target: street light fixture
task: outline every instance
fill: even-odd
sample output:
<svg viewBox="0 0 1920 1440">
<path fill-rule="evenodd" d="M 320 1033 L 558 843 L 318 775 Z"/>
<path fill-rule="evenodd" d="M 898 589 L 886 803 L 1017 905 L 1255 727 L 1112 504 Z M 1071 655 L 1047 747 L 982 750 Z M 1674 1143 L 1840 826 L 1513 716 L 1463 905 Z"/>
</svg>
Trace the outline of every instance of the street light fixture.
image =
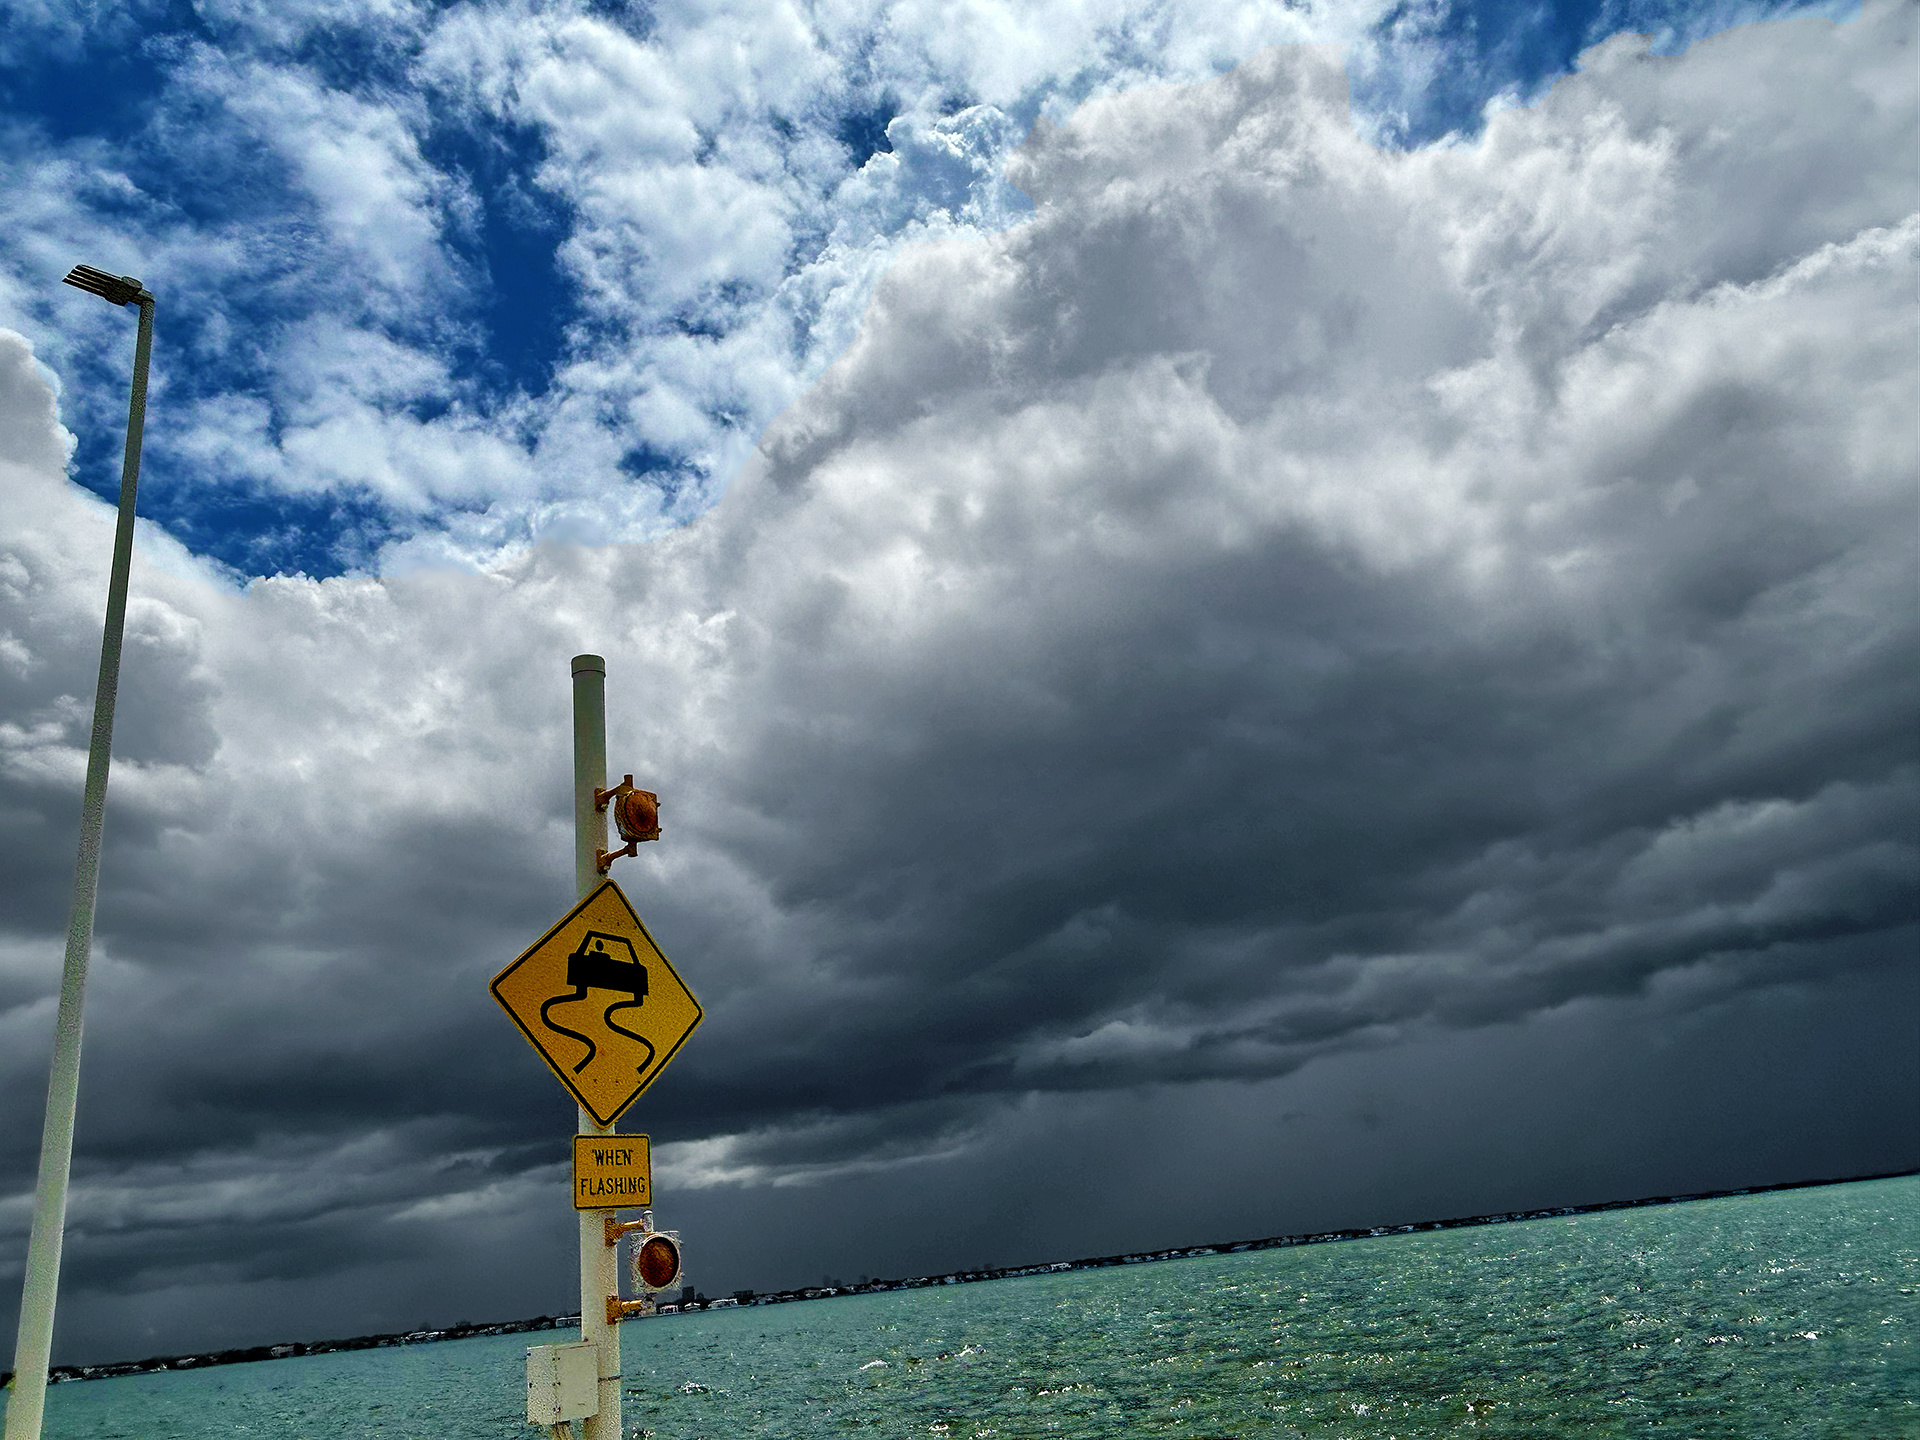
<svg viewBox="0 0 1920 1440">
<path fill-rule="evenodd" d="M 40 1440 L 72 1154 L 86 972 L 91 948 L 112 731 L 129 577 L 155 297 L 138 280 L 79 264 L 65 278 L 65 282 L 121 306 L 137 302 L 139 316 L 121 488 L 82 813 L 78 853 L 14 1365 L 14 1376 L 6 1413 L 5 1440 Z"/>
<path fill-rule="evenodd" d="M 64 279 L 65 283 L 90 292 L 121 306 L 144 298 L 144 304 L 150 306 L 153 300 L 139 280 L 128 276 L 114 276 L 107 272 L 83 264 L 74 267 Z"/>
</svg>

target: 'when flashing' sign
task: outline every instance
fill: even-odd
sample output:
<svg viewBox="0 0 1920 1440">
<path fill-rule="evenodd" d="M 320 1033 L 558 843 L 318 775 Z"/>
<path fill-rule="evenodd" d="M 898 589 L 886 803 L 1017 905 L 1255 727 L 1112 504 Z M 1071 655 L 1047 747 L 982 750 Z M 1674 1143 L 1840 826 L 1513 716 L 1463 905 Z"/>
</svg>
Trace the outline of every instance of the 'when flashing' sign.
<svg viewBox="0 0 1920 1440">
<path fill-rule="evenodd" d="M 603 1136 L 574 1135 L 572 1164 L 573 1206 L 576 1210 L 605 1210 L 651 1206 L 650 1138 L 646 1135 L 614 1135 Z"/>
</svg>

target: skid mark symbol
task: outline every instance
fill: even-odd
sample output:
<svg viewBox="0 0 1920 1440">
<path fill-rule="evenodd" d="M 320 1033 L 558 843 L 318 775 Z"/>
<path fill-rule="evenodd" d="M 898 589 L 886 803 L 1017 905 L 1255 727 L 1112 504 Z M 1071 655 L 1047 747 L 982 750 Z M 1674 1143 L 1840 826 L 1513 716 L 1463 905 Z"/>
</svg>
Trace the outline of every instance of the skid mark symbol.
<svg viewBox="0 0 1920 1440">
<path fill-rule="evenodd" d="M 635 1070 L 642 1074 L 654 1059 L 655 1047 L 644 1037 L 612 1021 L 613 1012 L 641 1007 L 649 990 L 645 967 L 635 958 L 632 944 L 621 936 L 590 930 L 568 957 L 566 983 L 575 988 L 568 994 L 550 997 L 540 1005 L 540 1019 L 547 1028 L 581 1042 L 587 1051 L 571 1069 L 578 1075 L 594 1058 L 599 1048 L 591 1037 L 552 1020 L 548 1012 L 556 1005 L 585 999 L 591 987 L 623 993 L 633 998 L 610 1002 L 603 1013 L 603 1022 L 609 1030 L 638 1042 L 646 1051 L 645 1059 Z M 609 943 L 625 951 L 626 959 L 607 952 Z"/>
</svg>

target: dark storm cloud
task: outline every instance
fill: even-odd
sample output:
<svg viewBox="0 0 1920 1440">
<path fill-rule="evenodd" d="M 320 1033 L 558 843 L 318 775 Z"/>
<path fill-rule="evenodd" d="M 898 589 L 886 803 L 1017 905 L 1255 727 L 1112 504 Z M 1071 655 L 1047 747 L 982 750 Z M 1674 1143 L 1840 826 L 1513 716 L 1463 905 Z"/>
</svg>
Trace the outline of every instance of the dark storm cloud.
<svg viewBox="0 0 1920 1440">
<path fill-rule="evenodd" d="M 1612 41 L 1538 107 L 1496 115 L 1481 142 L 1392 156 L 1355 139 L 1338 66 L 1316 51 L 1271 51 L 1212 84 L 1112 98 L 1031 139 L 1013 173 L 1037 206 L 1022 228 L 912 250 L 880 286 L 857 344 L 776 427 L 716 512 L 646 548 L 541 548 L 486 575 L 263 581 L 236 595 L 161 546 L 137 575 L 146 639 L 130 653 L 89 1032 L 72 1272 L 92 1285 L 152 1226 L 151 1311 L 173 1315 L 185 1294 L 260 1296 L 295 1272 L 331 1296 L 444 1221 L 504 1239 L 548 1223 L 569 1107 L 486 994 L 485 981 L 558 917 L 570 892 L 566 658 L 587 649 L 609 658 L 610 767 L 662 792 L 666 839 L 615 873 L 708 1010 L 705 1026 L 643 1102 L 663 1188 L 712 1214 L 820 1213 L 815 1190 L 894 1245 L 903 1196 L 981 1163 L 1051 1245 L 1066 1222 L 1060 1166 L 1108 1167 L 1132 1106 L 1180 1127 L 1182 1164 L 1246 1187 L 1206 1213 L 1245 1227 L 1271 1190 L 1205 1096 L 1243 1117 L 1317 1096 L 1320 1154 L 1354 1183 L 1383 1169 L 1403 1100 L 1327 1097 L 1330 1071 L 1403 1097 L 1429 1059 L 1484 1097 L 1499 1066 L 1550 1073 L 1556 1034 L 1582 1036 L 1581 1104 L 1690 1033 L 1737 1052 L 1742 1015 L 1774 1028 L 1789 995 L 1823 1015 L 1807 1044 L 1836 1045 L 1850 1004 L 1911 1005 L 1896 972 L 1916 940 L 1916 755 L 1915 156 L 1910 11 L 1881 5 L 1843 26 L 1806 19 L 1727 33 L 1670 60 Z M 88 632 L 107 515 L 63 488 L 46 394 L 17 343 L 1 355 L 14 513 L 0 569 L 11 677 L 0 785 L 18 892 L 0 953 L 6 1093 L 38 1114 L 67 861 L 41 854 L 78 785 Z M 1529 1196 L 1590 1171 L 1536 1159 L 1453 1117 L 1460 1168 L 1401 1192 L 1436 1206 L 1489 1165 Z M 23 1234 L 32 1139 L 8 1127 L 6 1224 Z M 1722 1125 L 1772 1165 L 1788 1152 L 1755 1113 Z"/>
<path fill-rule="evenodd" d="M 1820 349 L 1842 311 L 1866 319 L 1912 255 L 1910 187 L 1809 185 L 1786 234 L 1766 221 L 1785 192 L 1661 128 L 1706 109 L 1683 68 L 1616 41 L 1539 111 L 1501 116 L 1481 150 L 1382 160 L 1344 130 L 1338 71 L 1280 51 L 1176 102 L 1139 95 L 1094 108 L 1071 136 L 1038 135 L 1015 177 L 1034 189 L 1039 217 L 998 247 L 922 251 L 890 275 L 848 360 L 763 443 L 768 460 L 728 501 L 756 524 L 694 532 L 706 608 L 732 654 L 721 767 L 696 788 L 739 800 L 724 848 L 748 859 L 789 913 L 829 909 L 842 924 L 809 940 L 817 997 L 780 1006 L 836 1056 L 823 1067 L 794 1045 L 793 1099 L 856 1109 L 870 1096 L 1280 1074 L 1329 1049 L 1383 1042 L 1409 1024 L 1489 1024 L 1706 970 L 1698 995 L 1895 961 L 1914 925 L 1914 650 L 1910 318 L 1893 305 L 1870 358 Z M 1763 132 L 1783 174 L 1892 173 L 1913 147 L 1820 120 Z M 1751 35 L 1701 46 L 1702 89 L 1718 103 Z M 1664 227 L 1749 204 L 1739 247 Z M 1849 115 L 1899 123 L 1865 76 L 1838 83 Z M 1538 187 L 1511 189 L 1525 143 L 1556 158 Z M 1533 262 L 1514 274 L 1513 237 L 1532 233 Z M 881 1013 L 890 1045 L 859 1044 Z"/>
</svg>

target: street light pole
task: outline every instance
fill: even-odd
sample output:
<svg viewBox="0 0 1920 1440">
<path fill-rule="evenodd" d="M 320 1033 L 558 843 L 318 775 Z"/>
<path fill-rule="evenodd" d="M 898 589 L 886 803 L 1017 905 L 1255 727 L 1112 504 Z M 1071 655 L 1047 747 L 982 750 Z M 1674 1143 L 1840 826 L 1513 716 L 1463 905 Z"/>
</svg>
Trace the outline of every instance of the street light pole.
<svg viewBox="0 0 1920 1440">
<path fill-rule="evenodd" d="M 38 1174 L 17 1337 L 12 1388 L 6 1411 L 5 1440 L 40 1440 L 73 1144 L 86 973 L 90 956 L 113 722 L 128 588 L 155 297 L 137 280 L 81 265 L 65 276 L 66 282 L 120 305 L 137 304 L 139 317 L 123 469 L 71 907 Z"/>
</svg>

